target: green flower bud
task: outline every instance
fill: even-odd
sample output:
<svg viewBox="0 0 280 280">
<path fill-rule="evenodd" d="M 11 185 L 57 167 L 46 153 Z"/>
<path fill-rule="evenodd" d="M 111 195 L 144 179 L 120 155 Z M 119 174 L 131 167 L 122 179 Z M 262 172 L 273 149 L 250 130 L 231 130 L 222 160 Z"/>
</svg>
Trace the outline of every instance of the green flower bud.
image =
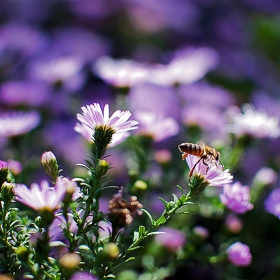
<svg viewBox="0 0 280 280">
<path fill-rule="evenodd" d="M 13 188 L 14 188 L 14 184 L 12 183 L 4 182 L 2 185 L 1 190 L 1 194 L 2 200 L 6 203 L 10 203 L 14 197 Z"/>
<path fill-rule="evenodd" d="M 111 242 L 106 244 L 105 245 L 100 255 L 102 260 L 109 261 L 109 260 L 113 260 L 117 258 L 120 252 L 118 246 L 114 243 Z"/>
<path fill-rule="evenodd" d="M 44 152 L 41 157 L 41 163 L 46 173 L 47 174 L 54 179 L 54 181 L 58 178 L 59 174 L 58 165 L 57 160 L 54 154 L 50 151 L 46 152 Z"/>
<path fill-rule="evenodd" d="M 28 258 L 29 253 L 27 248 L 22 246 L 21 246 L 19 247 L 15 250 L 15 251 L 18 256 L 19 259 L 23 261 L 26 261 Z"/>
<path fill-rule="evenodd" d="M 105 160 L 99 160 L 97 163 L 97 164 L 96 168 L 98 177 L 100 177 L 106 174 L 109 168 L 109 163 Z"/>
<path fill-rule="evenodd" d="M 138 195 L 142 194 L 146 191 L 148 187 L 147 183 L 141 180 L 137 180 L 133 185 L 131 191 L 133 194 Z"/>
</svg>

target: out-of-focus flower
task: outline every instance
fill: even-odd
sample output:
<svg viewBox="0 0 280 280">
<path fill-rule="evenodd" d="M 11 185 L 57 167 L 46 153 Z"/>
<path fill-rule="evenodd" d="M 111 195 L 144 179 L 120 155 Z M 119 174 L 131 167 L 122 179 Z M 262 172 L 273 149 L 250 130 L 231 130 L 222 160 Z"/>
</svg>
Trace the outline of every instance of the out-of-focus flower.
<svg viewBox="0 0 280 280">
<path fill-rule="evenodd" d="M 65 177 L 58 177 L 56 181 L 56 186 L 59 188 L 63 188 L 66 190 L 66 194 L 68 194 L 71 196 L 71 200 L 75 201 L 76 200 L 83 195 L 80 192 L 80 188 L 78 187 L 76 182 L 72 180 L 70 180 Z"/>
<path fill-rule="evenodd" d="M 206 182 L 207 180 L 211 186 L 223 186 L 223 185 L 231 183 L 233 179 L 233 176 L 229 173 L 229 169 L 223 170 L 223 166 L 219 163 L 215 161 L 215 164 L 211 164 L 207 165 L 203 163 L 203 160 L 197 161 L 201 158 L 199 157 L 188 154 L 187 158 L 186 156 L 186 161 L 190 169 L 192 169 L 194 165 L 196 165 L 193 171 L 194 176 L 196 174 L 204 177 Z"/>
<path fill-rule="evenodd" d="M 227 249 L 227 255 L 230 262 L 235 266 L 248 266 L 251 264 L 252 260 L 252 256 L 250 252 L 250 248 L 247 245 L 240 242 L 237 242 L 233 244 Z"/>
<path fill-rule="evenodd" d="M 278 176 L 276 171 L 268 167 L 263 167 L 256 173 L 254 177 L 254 181 L 257 183 L 260 183 L 264 185 L 270 184 L 276 181 Z"/>
<path fill-rule="evenodd" d="M 202 226 L 195 226 L 193 229 L 193 233 L 197 236 L 198 236 L 203 239 L 207 239 L 209 236 L 209 230 L 206 228 Z"/>
<path fill-rule="evenodd" d="M 65 269 L 68 270 L 74 269 L 74 268 L 78 267 L 79 264 L 81 260 L 80 256 L 76 253 L 65 253 L 67 254 L 63 254 L 59 260 L 60 265 Z"/>
<path fill-rule="evenodd" d="M 109 204 L 108 208 L 111 214 L 111 216 L 114 221 L 114 222 L 111 220 L 113 224 L 123 227 L 129 224 L 133 221 L 133 217 L 136 213 L 137 214 L 141 215 L 142 213 L 141 208 L 143 208 L 143 205 L 138 201 L 136 196 L 131 196 L 130 201 L 131 202 L 127 202 L 123 197 L 123 188 L 121 188 L 113 197 L 109 202 Z"/>
<path fill-rule="evenodd" d="M 155 236 L 155 241 L 172 252 L 176 252 L 177 250 L 182 248 L 186 242 L 186 237 L 183 232 L 180 231 L 169 227 L 161 227 L 159 230 L 159 232 L 163 232 Z"/>
<path fill-rule="evenodd" d="M 12 112 L 6 113 L 0 115 L 0 136 L 5 137 L 11 137 L 21 135 L 26 133 L 33 129 L 38 125 L 40 121 L 40 117 L 39 113 L 35 111 L 25 112 L 20 111 L 16 112 Z"/>
<path fill-rule="evenodd" d="M 131 114 L 129 110 L 125 111 L 117 110 L 113 113 L 111 117 L 109 117 L 109 106 L 107 103 L 104 108 L 104 112 L 103 113 L 100 106 L 97 102 L 93 104 L 81 107 L 83 114 L 77 114 L 77 119 L 82 123 L 80 124 L 78 123 L 74 128 L 75 131 L 82 134 L 83 136 L 91 133 L 91 137 L 94 133 L 94 131 L 97 126 L 101 126 L 113 129 L 115 133 L 113 135 L 111 144 L 113 145 L 118 142 L 120 142 L 120 137 L 123 139 L 128 136 L 127 131 L 137 129 L 138 122 L 133 120 L 129 121 L 127 120 L 130 118 Z M 88 139 L 88 136 L 85 138 Z"/>
<path fill-rule="evenodd" d="M 8 168 L 12 173 L 14 175 L 18 175 L 20 174 L 22 170 L 22 166 L 20 162 L 15 160 L 10 159 L 7 163 L 8 163 Z"/>
<path fill-rule="evenodd" d="M 69 252 L 69 242 L 65 236 L 63 231 L 67 228 L 66 221 L 64 217 L 62 216 L 56 216 L 53 220 L 49 228 L 49 234 L 50 242 L 54 242 L 59 241 L 62 243 L 58 243 L 58 246 L 52 246 L 52 250 L 51 255 L 57 258 L 64 254 Z M 76 234 L 77 234 L 77 230 L 78 228 L 73 218 L 69 213 L 68 216 L 68 221 L 70 224 L 69 229 L 71 233 Z"/>
<path fill-rule="evenodd" d="M 172 152 L 171 154 L 170 150 L 164 149 L 162 149 L 160 150 L 155 151 L 154 157 L 156 161 L 160 164 L 161 164 L 165 165 L 163 164 L 169 163 L 172 158 Z"/>
<path fill-rule="evenodd" d="M 139 83 L 146 81 L 149 74 L 148 67 L 142 64 L 129 60 L 122 59 L 116 60 L 109 57 L 101 57 L 94 63 L 93 71 L 100 77 L 108 83 L 116 87 L 131 87 Z"/>
<path fill-rule="evenodd" d="M 265 203 L 264 201 L 266 211 L 274 215 L 280 219 L 280 190 L 279 188 L 275 188 L 277 189 L 272 190 L 268 197 L 266 198 Z"/>
<path fill-rule="evenodd" d="M 280 136 L 279 118 L 275 117 L 269 117 L 265 111 L 257 110 L 250 104 L 246 104 L 242 106 L 243 114 L 236 108 L 230 108 L 228 112 L 229 116 L 231 120 L 231 124 L 228 125 L 228 131 L 233 133 L 239 136 L 246 135 L 250 135 L 257 138 L 276 138 Z"/>
<path fill-rule="evenodd" d="M 226 217 L 225 224 L 226 228 L 231 232 L 236 234 L 236 233 L 240 232 L 243 226 L 243 223 L 241 219 L 239 218 L 234 214 L 231 214 Z"/>
<path fill-rule="evenodd" d="M 99 279 L 95 276 L 87 272 L 81 271 L 77 272 L 69 279 L 72 280 L 97 280 Z"/>
<path fill-rule="evenodd" d="M 84 60 L 80 57 L 76 55 L 66 56 L 43 60 L 37 60 L 31 61 L 28 67 L 28 71 L 31 78 L 35 80 L 42 81 L 55 86 L 61 86 L 67 90 L 74 91 L 80 89 L 84 82 L 84 75 L 81 71 L 84 64 Z"/>
<path fill-rule="evenodd" d="M 41 212 L 44 211 L 48 211 L 53 212 L 59 208 L 62 201 L 66 193 L 66 189 L 56 185 L 54 187 L 50 187 L 47 181 L 42 181 L 40 185 L 36 183 L 31 184 L 30 188 L 22 184 L 16 184 L 13 190 L 16 196 L 16 200 L 24 204 L 33 209 Z"/>
<path fill-rule="evenodd" d="M 137 132 L 137 134 L 147 135 L 148 136 L 152 137 L 155 142 L 158 142 L 175 135 L 179 133 L 179 124 L 174 118 L 160 115 L 154 112 L 144 111 L 136 111 L 134 114 L 136 119 L 139 121 L 139 128 Z"/>
<path fill-rule="evenodd" d="M 8 105 L 20 105 L 39 106 L 44 104 L 47 100 L 49 96 L 49 92 L 48 88 L 45 84 L 36 82 L 28 81 L 7 81 L 2 84 L 0 91 L 0 97 L 2 102 Z"/>
<path fill-rule="evenodd" d="M 108 45 L 105 39 L 96 34 L 91 30 L 84 29 L 75 27 L 66 28 L 62 29 L 60 28 L 54 33 L 53 44 L 51 48 L 52 53 L 60 55 L 77 55 L 83 58 L 86 62 L 91 63 L 99 57 L 108 53 L 109 49 Z"/>
<path fill-rule="evenodd" d="M 199 80 L 209 71 L 214 69 L 218 62 L 218 53 L 214 49 L 203 47 L 199 48 L 188 48 L 183 50 L 177 51 L 173 59 L 166 65 L 158 65 L 153 67 L 150 71 L 149 77 L 149 81 L 153 83 L 165 86 L 171 86 L 177 84 L 190 84 L 195 82 Z"/>
<path fill-rule="evenodd" d="M 234 212 L 241 214 L 253 209 L 253 205 L 249 202 L 250 198 L 250 189 L 248 186 L 244 186 L 239 182 L 235 182 L 234 184 L 230 185 L 228 184 L 223 186 L 223 192 L 220 196 L 220 199 L 223 204 L 227 206 L 227 208 L 233 211 Z"/>
<path fill-rule="evenodd" d="M 32 27 L 22 23 L 16 23 L 14 22 L 2 27 L 0 31 L 2 34 L 1 38 L 5 38 L 4 41 L 7 49 L 9 50 L 16 51 L 24 55 L 33 56 L 36 54 L 40 53 L 45 50 L 47 41 L 46 40 L 41 33 Z"/>
</svg>

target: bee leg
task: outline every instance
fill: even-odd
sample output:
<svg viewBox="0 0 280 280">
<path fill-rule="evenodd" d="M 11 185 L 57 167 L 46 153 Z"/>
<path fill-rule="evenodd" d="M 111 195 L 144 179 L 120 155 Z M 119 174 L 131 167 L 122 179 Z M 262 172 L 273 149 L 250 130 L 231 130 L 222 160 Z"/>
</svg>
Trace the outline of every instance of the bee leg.
<svg viewBox="0 0 280 280">
<path fill-rule="evenodd" d="M 191 169 L 188 176 L 190 179 L 192 177 L 194 170 L 197 164 L 202 160 L 203 160 L 203 157 L 200 157 L 200 158 L 194 165 Z"/>
<path fill-rule="evenodd" d="M 189 155 L 187 153 L 183 153 L 182 156 L 182 160 L 183 160 Z"/>
</svg>

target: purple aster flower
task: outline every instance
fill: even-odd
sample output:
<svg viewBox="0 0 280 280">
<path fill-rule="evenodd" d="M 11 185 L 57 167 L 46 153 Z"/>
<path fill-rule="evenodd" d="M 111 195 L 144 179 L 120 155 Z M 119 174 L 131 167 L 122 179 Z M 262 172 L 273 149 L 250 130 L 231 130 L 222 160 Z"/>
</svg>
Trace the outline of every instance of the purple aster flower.
<svg viewBox="0 0 280 280">
<path fill-rule="evenodd" d="M 131 87 L 139 83 L 146 81 L 149 73 L 148 67 L 142 64 L 129 60 L 122 59 L 118 60 L 115 60 L 109 57 L 100 57 L 96 62 L 92 70 L 100 77 L 108 83 L 116 87 Z"/>
<path fill-rule="evenodd" d="M 0 31 L 5 39 L 6 47 L 11 50 L 19 52 L 25 55 L 32 56 L 36 54 L 40 53 L 45 50 L 47 41 L 40 32 L 25 24 L 12 22 L 1 28 Z"/>
<path fill-rule="evenodd" d="M 139 121 L 140 125 L 139 124 L 139 129 L 136 133 L 149 136 L 151 136 L 155 142 L 158 142 L 175 135 L 179 133 L 179 124 L 174 118 L 160 115 L 154 112 L 146 111 L 140 111 L 140 110 L 134 112 L 135 118 Z"/>
<path fill-rule="evenodd" d="M 105 39 L 96 34 L 92 30 L 88 30 L 75 27 L 69 27 L 71 28 L 59 29 L 55 32 L 53 40 L 53 44 L 51 49 L 52 53 L 60 55 L 78 55 L 86 60 L 86 61 L 91 63 L 99 57 L 108 53 L 109 49 L 108 45 Z"/>
<path fill-rule="evenodd" d="M 26 133 L 30 131 L 38 125 L 40 121 L 40 116 L 38 112 L 34 111 L 26 112 L 19 111 L 17 112 L 11 112 L 0 115 L 0 136 L 5 137 L 11 137 L 21 135 Z"/>
<path fill-rule="evenodd" d="M 56 181 L 56 186 L 59 188 L 64 188 L 66 192 L 67 193 L 71 194 L 72 200 L 74 201 L 78 199 L 78 198 L 82 196 L 81 191 L 80 193 L 80 188 L 78 187 L 76 182 L 72 180 L 70 180 L 65 177 L 58 177 Z"/>
<path fill-rule="evenodd" d="M 69 279 L 72 280 L 98 280 L 98 278 L 92 274 L 88 273 L 89 272 L 80 271 L 78 272 L 77 272 Z"/>
<path fill-rule="evenodd" d="M 252 260 L 252 256 L 250 252 L 250 248 L 247 245 L 240 242 L 237 242 L 233 244 L 227 249 L 227 255 L 229 260 L 233 265 L 238 266 L 248 266 L 251 264 Z"/>
<path fill-rule="evenodd" d="M 45 84 L 36 82 L 28 81 L 8 81 L 3 83 L 0 90 L 0 95 L 1 99 L 5 104 L 10 105 L 22 105 L 38 106 L 42 105 L 46 102 L 48 98 L 50 93 L 48 88 Z"/>
<path fill-rule="evenodd" d="M 155 241 L 172 252 L 176 252 L 177 250 L 182 248 L 186 242 L 186 238 L 184 234 L 181 231 L 167 227 L 161 227 L 159 230 L 159 232 L 163 232 L 155 236 Z"/>
<path fill-rule="evenodd" d="M 204 47 L 206 48 L 189 48 L 177 52 L 172 60 L 169 64 L 165 65 L 160 65 L 156 66 L 150 71 L 149 76 L 149 81 L 163 86 L 171 86 L 175 84 L 190 84 L 195 82 L 199 80 L 204 77 L 207 72 L 211 70 L 217 65 L 218 59 L 218 53 L 213 49 Z"/>
<path fill-rule="evenodd" d="M 272 191 L 266 199 L 264 203 L 265 203 L 265 208 L 267 212 L 272 214 L 279 218 L 280 220 L 280 189 L 278 188 L 277 188 L 273 190 Z"/>
<path fill-rule="evenodd" d="M 229 116 L 231 120 L 231 124 L 228 125 L 228 131 L 233 133 L 239 136 L 245 135 L 247 134 L 257 138 L 276 138 L 280 136 L 279 118 L 275 117 L 269 117 L 265 111 L 261 110 L 256 110 L 253 106 L 249 104 L 245 104 L 242 108 L 243 113 L 237 108 L 230 108 L 228 112 L 229 112 Z"/>
<path fill-rule="evenodd" d="M 55 210 L 59 209 L 61 203 L 64 197 L 66 192 L 66 188 L 64 188 L 59 185 L 55 185 L 54 187 L 50 187 L 47 181 L 42 181 L 40 185 L 35 183 L 31 184 L 30 188 L 22 184 L 16 184 L 13 190 L 16 196 L 16 200 L 24 204 L 33 209 L 41 212 L 45 210 L 54 212 Z"/>
<path fill-rule="evenodd" d="M 8 167 L 8 163 L 5 161 L 0 160 L 0 170 L 5 169 L 9 168 Z"/>
<path fill-rule="evenodd" d="M 28 71 L 31 78 L 38 81 L 42 81 L 52 85 L 54 85 L 62 83 L 63 87 L 69 90 L 74 91 L 80 89 L 84 83 L 84 74 L 82 73 L 82 69 L 84 65 L 84 60 L 80 57 L 76 55 L 69 56 L 65 56 L 48 59 L 37 60 L 31 61 L 28 67 Z"/>
<path fill-rule="evenodd" d="M 235 233 L 235 234 L 240 232 L 243 226 L 243 223 L 241 219 L 234 214 L 231 214 L 227 216 L 225 221 L 225 225 L 227 229 L 228 230 L 233 233 Z"/>
<path fill-rule="evenodd" d="M 250 196 L 250 190 L 248 186 L 244 186 L 239 182 L 235 182 L 234 184 L 230 185 L 224 185 L 223 189 L 223 193 L 220 195 L 220 199 L 223 204 L 227 206 L 227 208 L 233 211 L 233 212 L 241 214 L 253 209 L 253 205 L 249 202 Z"/>
<path fill-rule="evenodd" d="M 109 117 L 109 105 L 106 103 L 103 113 L 100 106 L 97 102 L 93 104 L 81 107 L 83 114 L 77 114 L 77 118 L 81 123 L 76 124 L 74 130 L 83 135 L 89 135 L 90 132 L 92 137 L 96 126 L 103 126 L 108 128 L 112 128 L 115 132 L 113 135 L 112 144 L 113 145 L 120 141 L 120 136 L 128 137 L 127 131 L 137 129 L 136 124 L 137 126 L 138 122 L 133 120 L 132 121 L 128 121 L 131 115 L 129 110 L 125 111 L 117 110 L 113 113 L 111 117 Z"/>
<path fill-rule="evenodd" d="M 20 174 L 22 170 L 22 166 L 20 162 L 12 159 L 11 159 L 6 163 L 8 163 L 8 167 L 10 171 L 11 171 L 13 175 L 18 175 Z"/>
<path fill-rule="evenodd" d="M 223 170 L 223 166 L 218 162 L 212 163 L 207 164 L 203 163 L 203 160 L 197 161 L 201 158 L 196 156 L 188 154 L 187 158 L 186 156 L 186 161 L 190 169 L 192 169 L 194 165 L 196 165 L 193 171 L 194 176 L 196 174 L 204 177 L 206 182 L 207 180 L 211 186 L 220 186 L 231 183 L 233 179 L 233 176 L 229 173 L 229 169 Z"/>
</svg>

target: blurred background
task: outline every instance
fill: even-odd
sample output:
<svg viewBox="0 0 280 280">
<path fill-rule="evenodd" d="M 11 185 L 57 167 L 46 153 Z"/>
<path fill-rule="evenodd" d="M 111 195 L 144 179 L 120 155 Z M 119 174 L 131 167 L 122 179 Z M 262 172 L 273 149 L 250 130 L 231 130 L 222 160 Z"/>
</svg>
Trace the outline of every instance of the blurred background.
<svg viewBox="0 0 280 280">
<path fill-rule="evenodd" d="M 117 1 L 103 0 L 2 0 L 0 4 L 0 159 L 7 161 L 18 182 L 28 185 L 46 178 L 40 163 L 41 153 L 50 150 L 56 155 L 64 176 L 72 177 L 83 176 L 83 171 L 75 164 L 84 163 L 91 143 L 74 130 L 77 113 L 81 113 L 81 106 L 98 102 L 102 107 L 109 103 L 111 114 L 115 109 L 131 110 L 133 119 L 140 121 L 139 128 L 124 142 L 108 149 L 108 160 L 112 166 L 107 183 L 125 187 L 126 194 L 136 194 L 143 205 L 156 217 L 164 208 L 158 197 L 171 201 L 173 193 L 179 194 L 178 184 L 186 191 L 188 170 L 177 147 L 182 142 L 204 142 L 221 151 L 221 162 L 234 176 L 234 180 L 250 187 L 254 209 L 242 215 L 234 214 L 222 204 L 219 198 L 222 188 L 207 188 L 204 193 L 195 199 L 196 205 L 188 206 L 187 211 L 198 214 L 174 216 L 167 226 L 183 236 L 185 241 L 175 249 L 151 237 L 138 252 L 139 262 L 131 262 L 120 270 L 118 279 L 279 279 L 280 267 L 280 226 L 279 215 L 280 199 L 278 178 L 280 159 L 279 124 L 280 110 L 280 51 L 280 2 L 276 0 L 121 0 Z M 237 241 L 245 243 L 250 247 L 253 258 L 251 266 L 244 268 L 235 267 L 221 257 L 230 244 Z M 236 116 L 245 115 L 248 110 L 258 110 L 261 115 L 253 115 L 245 122 L 237 123 Z M 111 194 L 109 190 L 104 199 L 104 213 Z M 146 217 L 141 216 L 134 226 L 147 222 Z M 133 232 L 133 225 L 128 231 Z"/>
</svg>

